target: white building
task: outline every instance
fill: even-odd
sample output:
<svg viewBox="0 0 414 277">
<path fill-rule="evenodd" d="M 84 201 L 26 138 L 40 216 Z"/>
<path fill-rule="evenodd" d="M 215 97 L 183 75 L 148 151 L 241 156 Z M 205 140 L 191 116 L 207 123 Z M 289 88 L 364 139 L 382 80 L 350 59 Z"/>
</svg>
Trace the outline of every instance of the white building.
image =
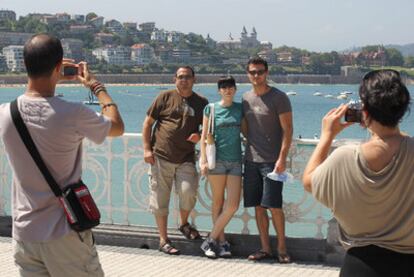
<svg viewBox="0 0 414 277">
<path fill-rule="evenodd" d="M 179 43 L 180 41 L 184 36 L 184 34 L 180 32 L 174 31 L 170 32 L 168 32 L 167 35 L 167 41 L 170 43 Z"/>
<path fill-rule="evenodd" d="M 127 65 L 132 65 L 131 56 L 131 51 L 130 47 L 118 46 L 114 47 L 106 47 L 94 49 L 92 53 L 98 60 L 105 61 L 109 64 L 124 66 Z"/>
<path fill-rule="evenodd" d="M 140 26 L 139 27 L 141 31 L 148 33 L 152 33 L 155 29 L 155 22 L 146 22 L 138 25 Z"/>
<path fill-rule="evenodd" d="M 0 32 L 0 48 L 3 48 L 4 46 L 13 45 L 24 45 L 24 44 L 28 39 L 34 35 L 35 34 L 29 33 L 22 33 L 4 32 Z"/>
<path fill-rule="evenodd" d="M 161 42 L 165 42 L 167 38 L 167 32 L 161 29 L 162 30 L 154 30 L 151 34 L 151 41 Z"/>
<path fill-rule="evenodd" d="M 9 45 L 11 46 L 4 47 L 3 50 L 3 55 L 5 56 L 7 64 L 8 69 L 13 72 L 20 72 L 25 71 L 25 68 L 23 54 L 23 50 L 24 46 L 20 45 Z"/>
<path fill-rule="evenodd" d="M 150 45 L 146 44 L 142 43 L 144 44 L 135 44 L 131 46 L 131 59 L 134 64 L 139 65 L 143 65 L 148 64 L 154 61 L 155 59 L 155 54 L 154 50 Z"/>
<path fill-rule="evenodd" d="M 191 56 L 191 50 L 187 49 L 179 48 L 175 48 L 171 51 L 171 55 L 172 61 L 180 63 L 188 62 L 190 60 Z"/>
<path fill-rule="evenodd" d="M 69 17 L 71 17 L 71 20 L 75 21 L 77 23 L 84 23 L 85 21 L 85 16 L 80 14 L 73 14 Z"/>
<path fill-rule="evenodd" d="M 61 41 L 62 46 L 64 53 L 64 57 L 73 59 L 77 62 L 83 60 L 83 41 L 79 39 L 66 38 L 62 38 Z"/>
<path fill-rule="evenodd" d="M 125 33 L 124 27 L 123 27 L 122 23 L 116 20 L 113 19 L 111 20 L 106 21 L 105 26 L 110 32 L 121 35 Z"/>
<path fill-rule="evenodd" d="M 89 23 L 98 29 L 99 29 L 104 26 L 104 18 L 105 17 L 99 16 L 97 17 L 96 17 L 90 20 Z"/>
<path fill-rule="evenodd" d="M 3 20 L 7 20 L 16 21 L 16 13 L 14 11 L 10 10 L 0 10 L 0 21 Z"/>
</svg>

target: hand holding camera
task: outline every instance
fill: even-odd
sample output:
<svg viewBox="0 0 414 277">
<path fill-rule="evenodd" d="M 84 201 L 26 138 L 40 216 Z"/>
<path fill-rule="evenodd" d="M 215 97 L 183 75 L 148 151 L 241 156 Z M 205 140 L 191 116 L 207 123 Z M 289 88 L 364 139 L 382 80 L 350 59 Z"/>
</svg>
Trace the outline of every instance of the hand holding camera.
<svg viewBox="0 0 414 277">
<path fill-rule="evenodd" d="M 339 133 L 345 128 L 353 124 L 355 122 L 343 122 L 342 119 L 345 115 L 348 109 L 348 104 L 342 104 L 337 108 L 335 108 L 331 110 L 326 114 L 322 120 L 321 140 L 326 139 L 328 139 L 333 140 L 336 136 Z"/>
</svg>

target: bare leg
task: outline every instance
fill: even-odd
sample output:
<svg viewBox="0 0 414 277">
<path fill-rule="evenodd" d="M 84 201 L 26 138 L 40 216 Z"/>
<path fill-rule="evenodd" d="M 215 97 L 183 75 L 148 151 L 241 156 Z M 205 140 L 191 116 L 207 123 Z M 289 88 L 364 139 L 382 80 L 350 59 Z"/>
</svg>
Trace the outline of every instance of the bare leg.
<svg viewBox="0 0 414 277">
<path fill-rule="evenodd" d="M 155 217 L 157 226 L 159 231 L 160 240 L 160 244 L 162 244 L 166 242 L 168 238 L 167 229 L 167 223 L 168 217 L 166 216 L 160 216 L 156 215 Z"/>
<path fill-rule="evenodd" d="M 262 250 L 270 254 L 271 250 L 269 240 L 269 218 L 267 213 L 267 209 L 264 208 L 260 206 L 256 206 L 255 208 L 256 216 L 256 221 L 258 229 L 261 242 Z"/>
<path fill-rule="evenodd" d="M 191 211 L 180 210 L 180 216 L 181 222 L 181 226 L 188 223 L 188 219 L 191 212 Z"/>
<path fill-rule="evenodd" d="M 212 216 L 213 224 L 215 225 L 218 217 L 219 217 L 222 212 L 224 203 L 224 198 L 226 182 L 226 175 L 209 175 L 208 178 L 209 182 L 211 186 L 212 194 Z M 219 239 L 220 241 L 224 241 L 225 240 L 224 236 L 224 232 L 220 232 L 213 237 L 211 232 L 209 236 L 216 240 Z M 214 226 L 213 229 L 214 231 Z"/>
<path fill-rule="evenodd" d="M 226 203 L 224 209 L 216 220 L 212 230 L 210 234 L 210 237 L 216 240 L 218 237 L 220 241 L 225 241 L 224 234 L 224 229 L 233 216 L 236 211 L 238 210 L 239 206 L 241 190 L 241 176 L 237 176 L 227 175 L 227 182 L 226 186 L 227 192 L 227 198 Z"/>
<path fill-rule="evenodd" d="M 272 221 L 277 234 L 278 246 L 278 252 L 283 254 L 287 252 L 287 250 L 285 240 L 285 219 L 283 209 L 271 208 L 270 209 L 272 216 Z"/>
</svg>

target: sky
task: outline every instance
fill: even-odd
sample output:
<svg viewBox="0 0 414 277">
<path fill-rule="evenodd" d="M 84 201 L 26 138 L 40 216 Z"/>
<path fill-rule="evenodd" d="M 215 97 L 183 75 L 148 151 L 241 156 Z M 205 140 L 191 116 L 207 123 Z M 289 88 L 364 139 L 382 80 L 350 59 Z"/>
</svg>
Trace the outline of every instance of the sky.
<svg viewBox="0 0 414 277">
<path fill-rule="evenodd" d="M 0 0 L 0 9 L 13 9 L 20 17 L 32 12 L 42 13 L 51 13 L 66 12 L 70 14 L 86 14 L 90 12 L 94 12 L 108 19 L 116 19 L 122 22 L 135 22 L 139 24 L 143 22 L 154 21 L 157 28 L 171 31 L 192 32 L 205 36 L 209 34 L 214 40 L 226 40 L 231 32 L 233 38 L 239 38 L 244 25 L 249 33 L 254 26 L 257 31 L 259 40 L 272 42 L 274 47 L 286 45 L 319 52 L 326 51 L 339 51 L 358 46 L 377 44 L 403 44 L 414 43 L 414 38 L 411 34 L 414 29 L 414 1 L 410 0 L 294 0 L 144 0 L 68 0 L 64 1 L 58 0 Z"/>
</svg>

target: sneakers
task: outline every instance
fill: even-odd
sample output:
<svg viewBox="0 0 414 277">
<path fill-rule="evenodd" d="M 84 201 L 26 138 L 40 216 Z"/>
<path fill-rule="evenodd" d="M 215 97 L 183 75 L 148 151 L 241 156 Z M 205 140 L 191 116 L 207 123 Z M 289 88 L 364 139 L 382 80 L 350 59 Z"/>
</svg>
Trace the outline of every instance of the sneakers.
<svg viewBox="0 0 414 277">
<path fill-rule="evenodd" d="M 206 257 L 213 259 L 217 258 L 218 255 L 217 254 L 219 251 L 217 243 L 215 240 L 209 237 L 202 243 L 200 248 L 202 249 Z"/>
<path fill-rule="evenodd" d="M 230 248 L 230 243 L 227 241 L 223 241 L 225 242 L 220 242 L 219 247 L 219 254 L 218 252 L 219 257 L 226 258 L 230 258 L 232 256 Z"/>
<path fill-rule="evenodd" d="M 203 243 L 202 242 L 201 248 L 206 256 L 209 258 L 215 258 L 219 257 L 224 258 L 230 258 L 232 255 L 230 249 L 230 245 L 228 241 L 218 243 L 214 240 L 208 237 Z"/>
</svg>

